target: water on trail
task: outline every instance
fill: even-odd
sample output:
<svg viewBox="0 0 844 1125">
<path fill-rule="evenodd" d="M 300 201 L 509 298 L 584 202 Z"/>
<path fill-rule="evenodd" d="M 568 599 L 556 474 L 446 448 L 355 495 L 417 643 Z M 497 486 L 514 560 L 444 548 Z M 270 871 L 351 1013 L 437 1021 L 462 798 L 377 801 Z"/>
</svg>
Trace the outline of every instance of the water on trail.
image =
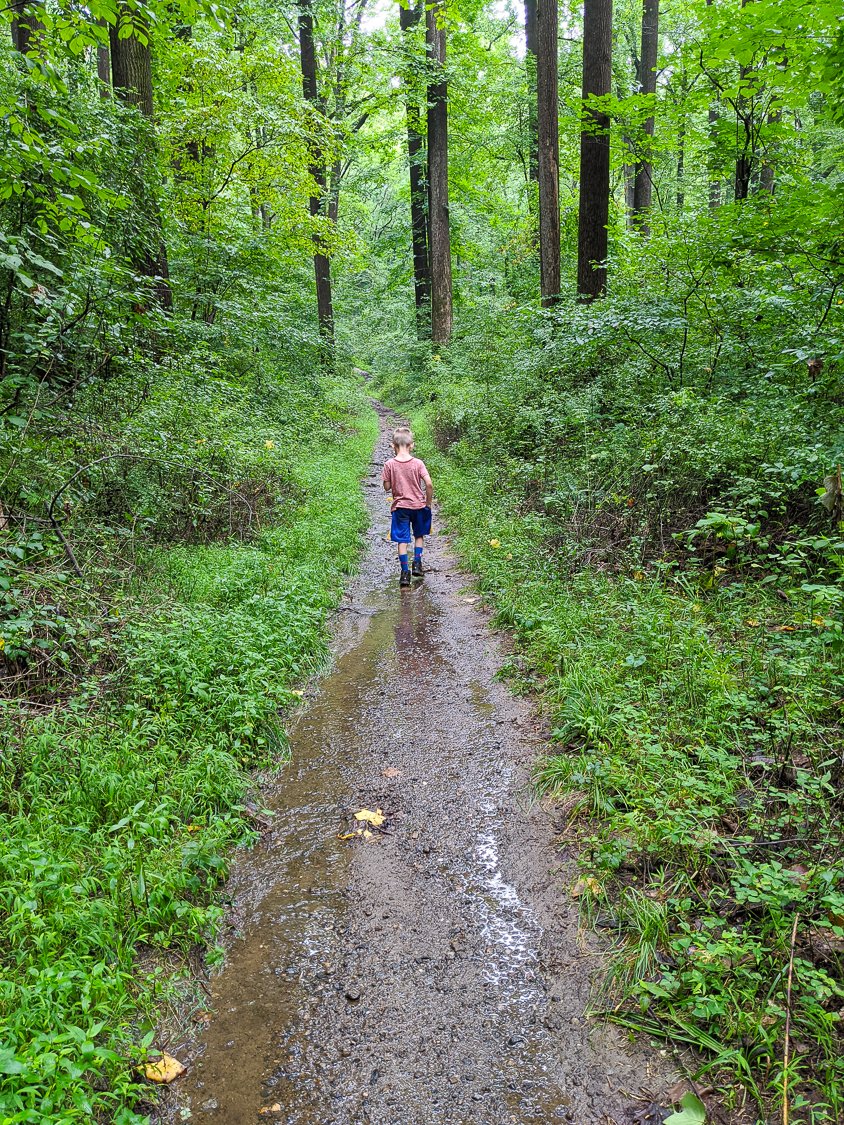
<svg viewBox="0 0 844 1125">
<path fill-rule="evenodd" d="M 386 448 L 383 434 L 365 487 L 373 520 L 364 565 L 345 596 L 335 624 L 335 667 L 316 684 L 291 733 L 292 760 L 266 798 L 274 823 L 257 847 L 238 860 L 229 888 L 237 930 L 223 971 L 210 981 L 212 1018 L 193 1051 L 189 1072 L 168 1091 L 164 1121 L 248 1125 L 267 1120 L 293 1125 L 438 1125 L 442 1123 L 568 1122 L 589 1125 L 646 1121 L 641 1108 L 658 1099 L 671 1076 L 664 1057 L 631 1049 L 611 1030 L 585 1017 L 596 958 L 580 933 L 548 816 L 529 802 L 528 768 L 535 751 L 536 721 L 528 704 L 512 697 L 492 678 L 502 656 L 440 535 L 430 541 L 425 582 L 399 592 L 393 549 L 384 540 L 389 519 L 378 479 Z M 361 808 L 384 811 L 386 822 L 367 839 L 357 836 L 354 812 Z"/>
</svg>

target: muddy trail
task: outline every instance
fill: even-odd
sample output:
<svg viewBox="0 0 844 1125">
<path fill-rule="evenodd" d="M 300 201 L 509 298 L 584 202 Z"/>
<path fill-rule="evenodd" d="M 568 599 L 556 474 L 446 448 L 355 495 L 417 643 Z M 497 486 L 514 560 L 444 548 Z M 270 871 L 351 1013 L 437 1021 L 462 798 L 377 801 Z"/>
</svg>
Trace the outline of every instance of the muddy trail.
<svg viewBox="0 0 844 1125">
<path fill-rule="evenodd" d="M 426 580 L 400 592 L 380 477 L 391 419 L 386 415 L 365 489 L 372 519 L 365 559 L 336 616 L 334 669 L 316 684 L 291 733 L 292 761 L 265 800 L 276 816 L 260 844 L 238 861 L 230 885 L 233 933 L 224 970 L 210 982 L 212 1016 L 200 1041 L 180 1052 L 194 1057 L 187 1074 L 170 1089 L 161 1121 L 248 1125 L 267 1120 L 302 1125 L 554 1122 L 601 1125 L 662 1121 L 658 1106 L 674 1075 L 664 1054 L 628 1044 L 614 1029 L 584 1016 L 601 959 L 582 933 L 566 888 L 574 873 L 561 862 L 549 813 L 531 805 L 528 773 L 540 731 L 529 704 L 513 697 L 493 678 L 503 656 L 436 526 L 425 552 Z M 360 809 L 383 810 L 386 819 L 368 840 L 354 835 Z"/>
</svg>

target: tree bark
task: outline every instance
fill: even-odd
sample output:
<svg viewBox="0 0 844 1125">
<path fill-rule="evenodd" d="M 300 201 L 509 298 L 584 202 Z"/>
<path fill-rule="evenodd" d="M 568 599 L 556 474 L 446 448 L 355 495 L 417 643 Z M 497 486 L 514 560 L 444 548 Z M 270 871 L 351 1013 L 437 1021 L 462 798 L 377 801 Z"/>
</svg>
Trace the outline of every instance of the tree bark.
<svg viewBox="0 0 844 1125">
<path fill-rule="evenodd" d="M 329 362 L 334 350 L 334 319 L 330 269 L 330 262 L 321 233 L 316 231 L 313 236 L 315 250 L 313 255 L 319 331 L 325 352 L 324 358 Z M 311 0 L 299 0 L 298 17 L 303 95 L 308 104 L 322 113 L 322 106 L 319 98 L 313 15 Z M 325 157 L 319 146 L 314 143 L 311 147 L 310 172 L 316 188 L 309 200 L 309 213 L 315 219 L 323 215 L 327 184 Z"/>
<path fill-rule="evenodd" d="M 99 43 L 96 49 L 96 59 L 97 75 L 99 82 L 99 91 L 102 98 L 111 98 L 111 55 L 108 41 L 109 35 L 108 24 L 105 19 L 101 18 L 96 20 L 97 25 L 104 30 L 107 41 Z"/>
<path fill-rule="evenodd" d="M 526 52 L 525 60 L 528 88 L 528 172 L 529 186 L 538 183 L 539 174 L 538 139 L 538 107 L 537 74 L 538 38 L 537 23 L 537 0 L 525 0 L 525 30 Z"/>
<path fill-rule="evenodd" d="M 122 2 L 118 8 L 117 23 L 109 28 L 112 80 L 115 93 L 127 104 L 138 108 L 145 117 L 151 119 L 153 115 L 153 94 L 150 45 L 148 39 L 146 44 L 134 34 L 122 39 L 118 33 L 127 23 L 145 36 L 149 36 L 149 30 L 140 10 L 132 11 Z"/>
<path fill-rule="evenodd" d="M 686 127 L 685 117 L 680 122 L 678 133 L 678 144 L 676 170 L 677 183 L 676 196 L 677 208 L 678 212 L 683 212 L 685 201 L 685 149 Z"/>
<path fill-rule="evenodd" d="M 658 32 L 659 0 L 643 0 L 639 78 L 640 93 L 653 96 L 656 91 L 656 71 L 658 52 Z M 633 215 L 635 225 L 644 235 L 649 233 L 648 213 L 652 202 L 652 162 L 650 158 L 650 146 L 654 133 L 654 116 L 649 116 L 644 123 L 643 128 L 645 149 L 644 158 L 637 161 L 635 174 Z"/>
<path fill-rule="evenodd" d="M 448 345 L 453 327 L 452 284 L 448 183 L 448 92 L 445 74 L 446 44 L 445 28 L 441 25 L 443 13 L 441 0 L 437 1 L 426 13 L 426 44 L 431 75 L 428 88 L 428 170 L 430 259 L 431 269 L 431 337 L 435 345 Z"/>
<path fill-rule="evenodd" d="M 412 65 L 407 64 L 405 83 L 406 92 L 405 101 L 410 190 L 411 227 L 417 336 L 421 340 L 431 338 L 431 276 L 427 204 L 426 155 L 420 110 L 414 86 Z M 418 25 L 423 11 L 422 0 L 418 0 L 411 8 L 400 4 L 400 25 L 404 41 L 406 61 L 410 64 L 413 58 L 413 31 Z"/>
<path fill-rule="evenodd" d="M 38 15 L 39 0 L 13 0 L 11 5 L 12 15 L 10 28 L 12 41 L 14 48 L 24 56 L 37 47 L 37 40 L 40 32 L 44 30 L 43 24 Z"/>
<path fill-rule="evenodd" d="M 610 152 L 609 119 L 606 113 L 587 109 L 584 104 L 581 136 L 578 256 L 578 293 L 583 300 L 591 300 L 603 294 L 606 287 L 606 271 L 605 260 L 607 256 L 610 184 Z M 584 0 L 583 98 L 608 95 L 611 89 L 612 65 L 612 0 Z"/>
<path fill-rule="evenodd" d="M 147 37 L 150 31 L 139 10 L 131 11 L 123 2 L 118 5 L 117 24 L 109 26 L 110 54 L 112 82 L 115 94 L 126 104 L 137 108 L 150 123 L 146 141 L 149 151 L 145 154 L 154 165 L 156 156 L 152 130 L 153 96 L 150 39 L 144 43 L 134 34 L 120 39 L 119 30 L 127 23 Z M 161 309 L 172 309 L 173 301 L 169 278 L 169 266 L 158 203 L 147 182 L 146 159 L 140 175 L 137 205 L 152 221 L 157 234 L 144 245 L 131 251 L 133 263 L 138 272 L 153 281 L 155 298 Z"/>
<path fill-rule="evenodd" d="M 775 189 L 775 180 L 774 155 L 777 146 L 769 144 L 765 153 L 760 171 L 759 184 L 759 190 L 773 194 Z M 769 112 L 767 121 L 769 125 L 778 126 L 782 120 L 782 110 L 778 106 L 776 110 Z"/>
<path fill-rule="evenodd" d="M 559 138 L 558 117 L 558 15 L 557 0 L 538 0 L 536 20 L 537 24 L 537 106 L 540 284 L 542 303 L 547 307 L 557 302 L 560 290 Z"/>
</svg>

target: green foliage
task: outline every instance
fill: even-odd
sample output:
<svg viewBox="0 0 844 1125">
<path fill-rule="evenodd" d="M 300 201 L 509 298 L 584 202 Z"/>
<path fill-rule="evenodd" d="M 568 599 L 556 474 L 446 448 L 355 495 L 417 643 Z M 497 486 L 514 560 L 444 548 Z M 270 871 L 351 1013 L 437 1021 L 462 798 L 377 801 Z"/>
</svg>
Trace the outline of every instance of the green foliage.
<svg viewBox="0 0 844 1125">
<path fill-rule="evenodd" d="M 98 631 L 86 654 L 89 670 L 78 690 L 59 708 L 18 714 L 17 735 L 0 767 L 3 792 L 0 903 L 6 937 L 0 1010 L 4 1027 L 2 1111 L 12 1121 L 147 1120 L 141 1107 L 150 1094 L 132 1074 L 160 1020 L 160 1008 L 177 990 L 189 991 L 191 949 L 211 943 L 221 911 L 211 892 L 226 874 L 228 849 L 252 837 L 244 800 L 253 767 L 277 768 L 285 754 L 284 715 L 297 701 L 293 686 L 320 668 L 326 656 L 323 623 L 340 590 L 337 572 L 353 567 L 365 518 L 357 484 L 373 441 L 373 417 L 339 385 L 321 389 L 326 420 L 312 424 L 312 443 L 287 452 L 296 501 L 249 542 L 147 548 L 141 566 L 113 596 L 110 629 Z M 263 433 L 285 434 L 270 421 L 243 402 L 232 415 L 191 413 L 191 434 L 218 444 L 273 479 Z M 163 416 L 150 405 L 158 427 Z"/>
<path fill-rule="evenodd" d="M 594 309 L 567 308 L 550 316 L 523 310 L 516 322 L 478 313 L 455 348 L 404 388 L 425 403 L 415 420 L 460 550 L 519 646 L 508 670 L 516 687 L 540 689 L 553 723 L 552 750 L 536 774 L 540 791 L 564 797 L 583 849 L 589 916 L 614 936 L 613 1018 L 660 1036 L 692 1044 L 707 1056 L 706 1073 L 731 1073 L 762 1105 L 782 1091 L 787 967 L 794 956 L 789 1087 L 813 1122 L 836 1121 L 841 1114 L 840 1015 L 844 993 L 844 869 L 841 864 L 839 718 L 836 702 L 843 693 L 840 529 L 819 500 L 823 480 L 841 458 L 842 424 L 833 378 L 812 380 L 795 362 L 773 363 L 791 342 L 781 327 L 754 321 L 753 368 L 736 339 L 747 338 L 747 317 L 723 311 L 715 327 L 728 361 L 707 371 L 708 323 L 697 312 L 677 328 L 670 292 L 654 307 L 619 296 Z M 688 360 L 682 378 L 663 334 L 685 333 Z M 763 308 L 762 294 L 746 298 L 751 308 Z"/>
</svg>

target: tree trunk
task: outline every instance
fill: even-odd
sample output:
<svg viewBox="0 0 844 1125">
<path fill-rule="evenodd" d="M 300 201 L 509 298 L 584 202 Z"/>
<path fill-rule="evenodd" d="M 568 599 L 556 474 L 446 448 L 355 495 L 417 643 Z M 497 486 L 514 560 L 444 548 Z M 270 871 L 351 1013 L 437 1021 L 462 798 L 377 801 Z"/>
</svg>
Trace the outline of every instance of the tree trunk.
<svg viewBox="0 0 844 1125">
<path fill-rule="evenodd" d="M 149 149 L 145 154 L 154 165 L 156 155 L 152 132 L 153 98 L 150 40 L 143 44 L 134 33 L 122 39 L 118 33 L 127 24 L 148 36 L 149 30 L 139 11 L 132 11 L 123 2 L 118 5 L 117 24 L 109 27 L 111 70 L 114 92 L 123 102 L 138 109 L 151 124 L 145 138 Z M 157 199 L 150 192 L 142 168 L 137 201 L 138 208 L 151 220 L 157 235 L 149 239 L 146 244 L 130 251 L 135 268 L 140 274 L 153 280 L 155 299 L 161 308 L 169 310 L 174 305 L 170 286 L 168 257 L 162 233 L 162 223 Z"/>
<path fill-rule="evenodd" d="M 747 96 L 744 90 L 744 84 L 753 70 L 752 66 L 741 66 L 739 70 L 739 78 L 738 93 L 734 104 L 737 120 L 737 134 L 743 133 L 742 147 L 736 159 L 734 187 L 734 197 L 736 201 L 744 201 L 750 193 L 750 185 L 754 167 L 755 144 L 754 99 Z M 749 0 L 741 0 L 741 8 L 745 7 Z"/>
<path fill-rule="evenodd" d="M 677 183 L 676 200 L 678 212 L 682 212 L 684 208 L 685 198 L 685 148 L 686 126 L 684 117 L 680 123 L 678 134 L 678 145 L 676 169 Z"/>
<path fill-rule="evenodd" d="M 759 181 L 759 190 L 767 192 L 772 195 L 775 189 L 775 183 L 774 154 L 776 146 L 769 143 L 762 162 Z M 782 120 L 782 111 L 780 107 L 768 114 L 768 124 L 778 126 Z"/>
<path fill-rule="evenodd" d="M 319 330 L 325 354 L 324 359 L 329 362 L 334 350 L 334 319 L 329 258 L 326 254 L 324 240 L 320 232 L 316 231 L 313 236 L 315 251 L 313 256 Z M 318 90 L 313 15 L 311 0 L 299 0 L 298 17 L 303 95 L 308 104 L 318 111 L 322 111 Z M 314 220 L 323 215 L 323 203 L 326 197 L 327 179 L 324 154 L 318 145 L 312 144 L 311 150 L 310 172 L 316 188 L 309 200 L 309 211 Z"/>
<path fill-rule="evenodd" d="M 452 288 L 448 183 L 448 94 L 445 73 L 446 45 L 445 28 L 438 25 L 443 18 L 442 0 L 437 1 L 426 13 L 426 40 L 431 76 L 428 88 L 428 158 L 429 228 L 431 275 L 431 332 L 433 344 L 448 345 L 453 327 Z"/>
<path fill-rule="evenodd" d="M 528 169 L 529 186 L 538 183 L 539 174 L 538 137 L 537 57 L 538 53 L 537 16 L 537 0 L 525 0 L 525 29 L 526 55 L 525 59 L 528 88 Z"/>
<path fill-rule="evenodd" d="M 716 150 L 717 142 L 717 125 L 719 118 L 719 113 L 717 105 L 710 104 L 708 113 L 709 151 L 710 152 L 708 164 L 709 176 L 709 209 L 717 208 L 721 202 L 721 182 L 715 171 Z"/>
<path fill-rule="evenodd" d="M 656 71 L 658 52 L 658 32 L 659 0 L 643 0 L 639 84 L 641 94 L 654 95 L 656 91 Z M 644 235 L 649 233 L 648 213 L 652 202 L 652 166 L 650 148 L 654 130 L 654 119 L 651 115 L 643 124 L 645 152 L 644 159 L 637 160 L 634 189 L 634 224 Z"/>
<path fill-rule="evenodd" d="M 429 251 L 425 141 L 422 134 L 422 121 L 413 81 L 413 69 L 409 64 L 406 68 L 405 97 L 407 139 L 409 167 L 412 247 L 414 278 L 414 293 L 417 329 L 417 335 L 420 340 L 431 338 L 431 273 Z M 408 64 L 413 58 L 413 29 L 418 26 L 423 10 L 421 0 L 411 7 L 400 6 L 400 23 Z"/>
<path fill-rule="evenodd" d="M 37 13 L 39 5 L 39 0 L 12 0 L 11 9 L 13 14 L 10 27 L 12 43 L 16 50 L 24 55 L 37 48 L 37 40 L 40 32 L 44 32 L 44 27 Z"/>
<path fill-rule="evenodd" d="M 96 62 L 100 96 L 107 99 L 111 96 L 111 64 L 110 49 L 108 43 L 99 43 L 96 50 Z M 108 33 L 108 25 L 106 19 L 98 19 L 96 23 Z"/>
<path fill-rule="evenodd" d="M 610 175 L 610 152 L 609 119 L 606 113 L 589 110 L 584 105 L 581 137 L 578 257 L 578 292 L 582 299 L 591 300 L 604 293 L 606 286 L 607 228 L 609 217 Z M 612 0 L 584 0 L 583 99 L 610 94 L 612 71 Z"/>
<path fill-rule="evenodd" d="M 537 0 L 537 108 L 540 274 L 540 286 L 543 305 L 550 306 L 558 300 L 560 290 L 559 144 L 558 113 L 558 15 L 557 0 Z"/>
<path fill-rule="evenodd" d="M 153 115 L 153 94 L 150 45 L 148 40 L 144 44 L 134 33 L 122 39 L 119 33 L 126 23 L 147 35 L 149 31 L 140 11 L 132 11 L 122 2 L 118 9 L 118 23 L 109 27 L 112 79 L 115 92 L 125 103 L 138 108 L 145 117 L 151 119 Z"/>
</svg>

